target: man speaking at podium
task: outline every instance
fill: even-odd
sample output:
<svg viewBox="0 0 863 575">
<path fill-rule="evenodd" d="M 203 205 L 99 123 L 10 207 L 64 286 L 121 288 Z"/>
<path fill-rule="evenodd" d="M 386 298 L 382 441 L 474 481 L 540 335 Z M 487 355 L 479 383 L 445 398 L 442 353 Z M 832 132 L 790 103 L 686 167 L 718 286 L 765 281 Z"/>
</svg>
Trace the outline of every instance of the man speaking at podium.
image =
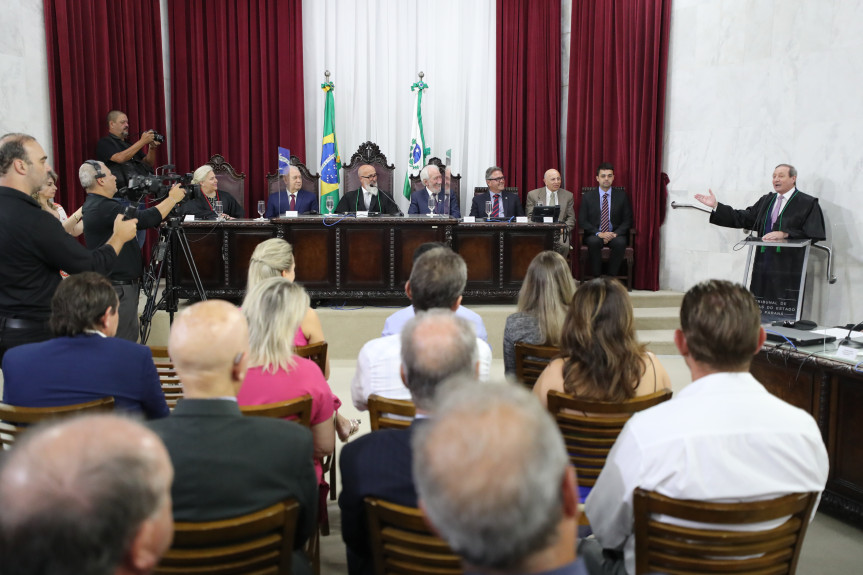
<svg viewBox="0 0 863 575">
<path fill-rule="evenodd" d="M 709 222 L 724 227 L 752 229 L 763 241 L 770 242 L 791 239 L 809 239 L 814 242 L 826 239 L 823 215 L 817 199 L 796 189 L 797 170 L 789 164 L 780 164 L 774 169 L 772 181 L 775 192 L 764 195 L 754 205 L 742 210 L 737 210 L 727 205 L 719 203 L 710 189 L 707 195 L 696 194 L 695 199 L 713 209 Z M 797 303 L 803 263 L 804 250 L 795 248 L 772 248 L 761 247 L 756 253 L 750 289 L 756 296 L 764 312 L 765 300 L 792 300 Z"/>
</svg>

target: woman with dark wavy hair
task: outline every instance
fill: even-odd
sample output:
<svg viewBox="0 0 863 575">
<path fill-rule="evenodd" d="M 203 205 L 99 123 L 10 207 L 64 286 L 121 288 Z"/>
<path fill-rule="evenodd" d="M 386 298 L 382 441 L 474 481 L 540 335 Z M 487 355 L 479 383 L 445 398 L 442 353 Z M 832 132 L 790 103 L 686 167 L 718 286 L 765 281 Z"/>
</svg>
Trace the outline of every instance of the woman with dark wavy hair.
<svg viewBox="0 0 863 575">
<path fill-rule="evenodd" d="M 631 398 L 651 394 L 662 389 L 671 389 L 671 383 L 667 372 L 654 354 L 648 351 L 636 339 L 632 306 L 625 288 L 616 280 L 604 277 L 589 281 L 578 288 L 573 298 L 564 323 L 561 339 L 561 357 L 553 360 L 540 376 L 533 391 L 546 407 L 548 391 L 556 390 L 585 399 L 613 402 L 622 402 Z"/>
</svg>

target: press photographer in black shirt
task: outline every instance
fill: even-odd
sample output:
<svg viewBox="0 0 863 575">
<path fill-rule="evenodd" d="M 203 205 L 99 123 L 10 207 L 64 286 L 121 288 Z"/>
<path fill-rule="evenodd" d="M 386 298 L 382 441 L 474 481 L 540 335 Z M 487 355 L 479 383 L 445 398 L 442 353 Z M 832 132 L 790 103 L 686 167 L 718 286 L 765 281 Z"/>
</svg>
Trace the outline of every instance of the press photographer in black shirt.
<svg viewBox="0 0 863 575">
<path fill-rule="evenodd" d="M 50 302 L 61 280 L 60 269 L 72 274 L 84 271 L 93 271 L 109 274 L 123 245 L 135 236 L 137 220 L 123 221 L 120 216 L 109 222 L 109 235 L 98 250 L 87 250 L 65 231 L 57 219 L 43 210 L 30 194 L 45 185 L 50 168 L 45 151 L 33 137 L 25 134 L 13 133 L 0 137 L 0 252 L 3 256 L 0 260 L 0 360 L 7 349 L 18 345 L 47 340 L 53 336 L 46 325 L 51 313 Z"/>
<path fill-rule="evenodd" d="M 116 178 L 104 163 L 89 160 L 79 167 L 79 181 L 88 194 L 83 206 L 84 232 L 85 240 L 88 247 L 94 247 L 103 245 L 110 235 L 111 224 L 118 215 L 123 213 L 124 207 L 114 196 L 117 191 Z M 119 297 L 119 324 L 116 337 L 132 341 L 138 341 L 138 313 L 139 279 L 143 270 L 143 260 L 140 247 L 135 240 L 125 242 L 119 253 L 116 264 L 108 275 Z M 141 230 L 158 226 L 179 201 L 183 200 L 185 192 L 177 183 L 169 192 L 167 197 L 154 207 L 137 211 L 137 228 Z"/>
<path fill-rule="evenodd" d="M 113 110 L 108 113 L 107 118 L 109 134 L 98 141 L 96 148 L 96 159 L 104 163 L 116 177 L 118 189 L 125 187 L 132 176 L 152 174 L 155 166 L 156 151 L 161 142 L 156 139 L 161 137 L 153 130 L 146 130 L 134 144 L 127 141 L 129 134 L 129 121 L 127 116 L 123 111 Z M 143 149 L 147 146 L 146 155 Z"/>
</svg>

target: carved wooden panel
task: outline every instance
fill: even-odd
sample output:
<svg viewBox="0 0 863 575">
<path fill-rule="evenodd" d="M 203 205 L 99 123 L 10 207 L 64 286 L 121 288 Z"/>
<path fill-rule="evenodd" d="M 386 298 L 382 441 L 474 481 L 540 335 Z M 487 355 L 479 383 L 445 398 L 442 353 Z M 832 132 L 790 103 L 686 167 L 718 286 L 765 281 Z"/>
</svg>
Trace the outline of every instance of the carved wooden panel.
<svg viewBox="0 0 863 575">
<path fill-rule="evenodd" d="M 216 224 L 211 224 L 207 230 L 186 230 L 185 234 L 196 266 L 205 288 L 216 288 L 224 286 L 224 272 L 225 266 L 222 256 L 222 248 L 223 234 Z M 178 243 L 174 242 L 172 249 L 172 257 L 180 278 L 179 285 L 183 287 L 194 288 L 194 284 L 189 266 Z"/>
<path fill-rule="evenodd" d="M 539 253 L 546 250 L 552 250 L 554 246 L 552 237 L 542 229 L 532 231 L 516 231 L 506 232 L 504 236 L 504 250 L 509 253 L 503 272 L 503 283 L 508 284 L 521 284 L 526 276 L 527 270 L 533 258 Z"/>
<path fill-rule="evenodd" d="M 335 282 L 335 244 L 334 237 L 327 228 L 320 226 L 292 226 L 287 228 L 286 240 L 292 243 L 296 267 L 296 281 L 302 283 L 306 288 L 315 287 L 324 287 Z"/>
<path fill-rule="evenodd" d="M 265 228 L 255 228 L 251 229 L 238 229 L 226 230 L 228 234 L 228 286 L 245 286 L 247 282 L 249 263 L 255 248 L 262 242 L 273 237 L 274 230 Z"/>
<path fill-rule="evenodd" d="M 845 489 L 855 491 L 857 496 L 863 498 L 863 443 L 861 437 L 863 426 L 860 419 L 863 412 L 863 386 L 860 381 L 837 377 L 834 381 L 836 398 L 834 415 L 835 419 L 835 453 L 832 469 L 832 479 L 845 484 Z"/>
<path fill-rule="evenodd" d="M 388 235 L 384 227 L 373 227 L 357 226 L 345 228 L 342 242 L 343 260 L 343 281 L 348 284 L 359 287 L 368 288 L 383 288 L 387 286 L 389 273 L 389 258 L 385 257 L 390 249 Z"/>
<path fill-rule="evenodd" d="M 458 230 L 454 239 L 454 248 L 465 260 L 467 267 L 467 284 L 469 288 L 488 288 L 495 284 L 499 276 L 498 257 L 498 238 L 496 233 L 491 233 L 486 229 L 478 228 L 474 231 Z"/>
<path fill-rule="evenodd" d="M 767 357 L 776 363 L 761 360 L 761 355 L 752 365 L 750 371 L 758 381 L 762 383 L 768 391 L 785 401 L 815 415 L 815 399 L 814 376 L 811 371 L 803 371 L 798 374 L 796 370 L 790 370 L 778 356 L 772 355 Z"/>
<path fill-rule="evenodd" d="M 400 227 L 395 230 L 395 274 L 397 286 L 403 287 L 405 282 L 409 279 L 412 269 L 414 252 L 421 244 L 432 242 L 445 243 L 445 224 L 436 225 Z"/>
</svg>

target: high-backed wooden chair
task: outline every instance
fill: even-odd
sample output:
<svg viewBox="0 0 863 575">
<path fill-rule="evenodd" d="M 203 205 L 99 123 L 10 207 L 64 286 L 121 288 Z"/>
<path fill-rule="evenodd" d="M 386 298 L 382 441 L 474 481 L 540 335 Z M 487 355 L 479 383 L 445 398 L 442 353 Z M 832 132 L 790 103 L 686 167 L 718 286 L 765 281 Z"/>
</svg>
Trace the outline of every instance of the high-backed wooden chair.
<svg viewBox="0 0 863 575">
<path fill-rule="evenodd" d="M 634 260 L 634 239 L 636 232 L 635 228 L 630 228 L 627 239 L 627 246 L 624 252 L 624 259 L 625 273 L 614 276 L 627 286 L 628 291 L 632 291 L 632 284 Z M 579 254 L 579 280 L 583 282 L 594 278 L 589 269 L 588 247 L 583 243 L 583 233 L 579 228 L 572 232 L 579 235 L 579 241 L 572 240 L 572 246 L 580 245 Z M 601 251 L 601 256 L 604 267 L 610 259 L 611 251 L 609 247 L 603 247 Z M 597 190 L 595 186 L 593 187 L 583 187 L 581 192 L 582 196 L 586 193 Z M 625 193 L 625 189 L 621 187 L 612 187 L 613 190 L 620 191 Z"/>
<path fill-rule="evenodd" d="M 796 493 L 768 500 L 733 503 L 711 503 L 699 501 L 673 499 L 638 487 L 633 494 L 636 555 L 636 574 L 677 573 L 794 574 L 803 542 L 818 493 Z M 747 531 L 723 529 L 727 525 L 747 525 L 781 519 L 786 520 L 777 527 Z M 656 515 L 687 521 L 714 524 L 716 529 L 684 527 L 657 520 Z"/>
<path fill-rule="evenodd" d="M 515 355 L 516 376 L 518 380 L 529 388 L 533 388 L 539 376 L 552 359 L 559 355 L 560 349 L 556 347 L 529 344 L 524 342 L 516 342 L 514 347 Z"/>
<path fill-rule="evenodd" d="M 163 393 L 164 393 L 167 404 L 171 410 L 176 406 L 177 402 L 184 397 L 184 391 L 177 372 L 165 346 L 149 346 L 156 367 Z"/>
<path fill-rule="evenodd" d="M 321 370 L 322 375 L 326 373 L 326 365 L 328 345 L 326 341 L 325 341 L 294 348 L 296 355 L 311 360 L 317 364 Z"/>
<path fill-rule="evenodd" d="M 489 188 L 486 186 L 479 186 L 474 188 L 474 196 L 487 193 L 489 192 Z M 518 195 L 518 187 L 505 187 L 504 192 L 514 193 L 514 194 Z"/>
<path fill-rule="evenodd" d="M 319 185 L 320 179 L 320 175 L 318 172 L 312 173 L 305 164 L 301 162 L 297 156 L 291 155 L 289 159 L 290 165 L 295 166 L 299 169 L 302 179 L 302 189 L 313 193 L 319 197 L 320 191 Z M 266 174 L 266 179 L 268 195 L 282 190 L 286 189 L 284 185 L 280 174 L 276 173 Z"/>
<path fill-rule="evenodd" d="M 82 403 L 61 406 L 47 407 L 21 407 L 0 403 L 0 449 L 7 449 L 11 447 L 19 434 L 26 430 L 27 426 L 51 419 L 62 418 L 89 412 L 103 412 L 112 411 L 114 407 L 114 397 L 106 397 L 99 399 Z"/>
<path fill-rule="evenodd" d="M 283 419 L 289 418 L 306 427 L 310 427 L 311 417 L 312 400 L 310 395 L 307 394 L 287 401 L 256 405 L 246 405 L 240 407 L 242 414 L 249 416 L 270 417 Z"/>
<path fill-rule="evenodd" d="M 450 189 L 452 194 L 459 198 L 460 198 L 460 191 L 461 175 L 454 175 L 450 174 Z M 444 180 L 444 185 L 446 184 L 446 170 L 447 168 L 439 158 L 435 157 L 430 157 L 427 162 L 427 165 L 434 165 L 438 167 Z M 418 173 L 418 175 L 409 177 L 411 184 L 411 192 L 417 191 L 422 189 L 424 187 Z"/>
<path fill-rule="evenodd" d="M 463 572 L 459 558 L 453 552 L 445 541 L 430 531 L 419 509 L 394 504 L 377 498 L 367 497 L 364 502 L 368 520 L 375 575 L 400 574 L 457 575 Z"/>
<path fill-rule="evenodd" d="M 176 522 L 172 546 L 165 554 L 154 573 L 165 575 L 203 573 L 210 575 L 224 575 L 246 573 L 290 574 L 299 509 L 299 505 L 296 500 L 290 499 L 253 513 L 235 518 L 208 522 Z"/>
<path fill-rule="evenodd" d="M 662 390 L 652 394 L 632 399 L 622 403 L 584 400 L 558 391 L 548 391 L 548 410 L 555 419 L 561 431 L 572 463 L 576 469 L 579 486 L 593 487 L 605 463 L 608 454 L 625 424 L 633 414 L 668 400 L 673 396 L 671 390 Z"/>
<path fill-rule="evenodd" d="M 413 402 L 408 400 L 388 399 L 373 393 L 368 399 L 368 406 L 371 428 L 372 431 L 383 429 L 406 429 L 411 425 L 412 421 L 416 414 L 416 408 Z"/>
<path fill-rule="evenodd" d="M 375 168 L 378 178 L 378 188 L 388 192 L 396 198 L 401 189 L 396 190 L 394 178 L 395 166 L 389 163 L 386 157 L 381 151 L 378 145 L 368 140 L 360 145 L 357 150 L 352 156 L 349 163 L 343 165 L 343 175 L 344 193 L 358 189 L 361 185 L 358 173 L 359 167 L 366 164 L 370 164 Z"/>
<path fill-rule="evenodd" d="M 214 154 L 206 163 L 212 167 L 218 181 L 218 190 L 229 193 L 237 200 L 243 211 L 246 216 L 245 197 L 245 181 L 246 175 L 235 170 L 231 164 L 227 162 L 223 156 L 219 154 Z"/>
</svg>

